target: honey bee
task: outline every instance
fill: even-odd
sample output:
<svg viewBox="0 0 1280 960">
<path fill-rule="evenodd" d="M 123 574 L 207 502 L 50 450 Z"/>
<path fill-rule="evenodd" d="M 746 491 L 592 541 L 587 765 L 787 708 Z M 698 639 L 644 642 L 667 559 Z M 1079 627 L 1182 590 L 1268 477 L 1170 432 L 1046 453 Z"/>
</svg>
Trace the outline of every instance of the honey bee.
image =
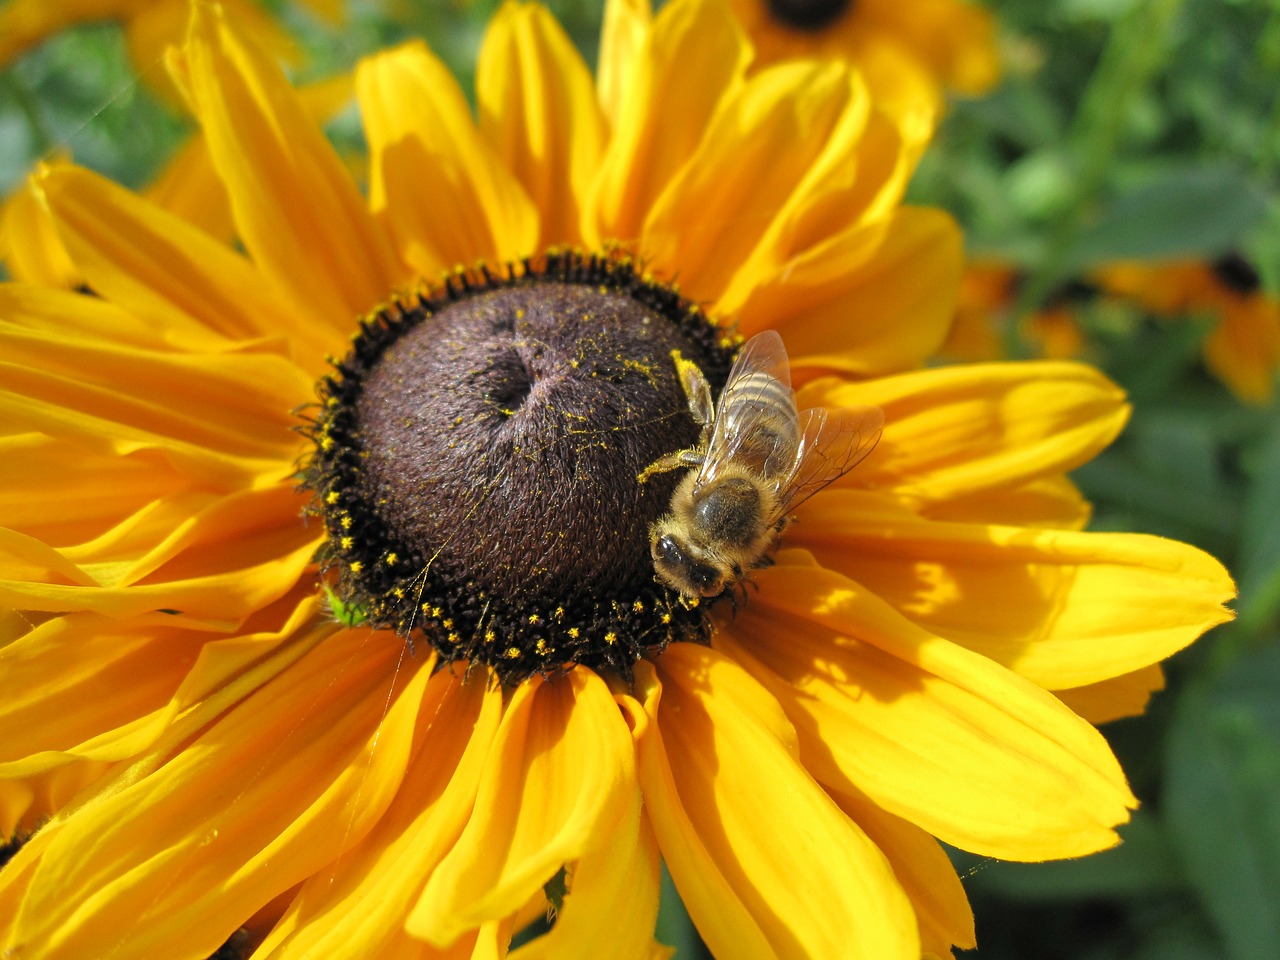
<svg viewBox="0 0 1280 960">
<path fill-rule="evenodd" d="M 692 417 L 703 429 L 697 446 L 668 454 L 651 464 L 637 478 L 641 484 L 657 473 L 690 468 L 673 493 L 670 511 L 651 525 L 650 532 L 651 553 L 657 577 L 690 600 L 715 597 L 744 578 L 749 570 L 768 564 L 767 551 L 788 524 L 792 509 L 857 465 L 878 443 L 885 418 L 877 407 L 797 410 L 783 339 L 772 331 L 755 335 L 740 350 L 717 405 L 713 405 L 709 385 L 697 365 L 673 353 Z"/>
</svg>

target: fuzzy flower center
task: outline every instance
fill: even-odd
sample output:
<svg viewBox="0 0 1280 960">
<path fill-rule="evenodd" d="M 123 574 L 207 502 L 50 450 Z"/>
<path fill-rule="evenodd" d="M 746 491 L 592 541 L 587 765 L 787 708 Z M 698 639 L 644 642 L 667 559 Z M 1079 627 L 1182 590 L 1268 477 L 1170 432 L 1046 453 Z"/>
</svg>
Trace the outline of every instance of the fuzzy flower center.
<svg viewBox="0 0 1280 960">
<path fill-rule="evenodd" d="M 352 352 L 320 386 L 327 403 L 315 430 L 318 449 L 306 473 L 325 521 L 341 599 L 362 609 L 375 624 L 428 640 L 446 658 L 486 661 L 508 682 L 577 662 L 627 673 L 635 659 L 654 646 L 704 635 L 703 615 L 654 580 L 648 528 L 668 507 L 676 475 L 642 486 L 636 477 L 650 462 L 697 439 L 671 353 L 693 358 L 722 385 L 731 355 L 703 314 L 668 288 L 642 281 L 627 260 L 559 254 L 492 275 L 466 277 L 442 290 L 367 318 Z"/>
<path fill-rule="evenodd" d="M 796 30 L 814 32 L 822 31 L 838 21 L 852 7 L 852 0 L 766 0 L 768 10 L 775 20 L 785 26 Z"/>
</svg>

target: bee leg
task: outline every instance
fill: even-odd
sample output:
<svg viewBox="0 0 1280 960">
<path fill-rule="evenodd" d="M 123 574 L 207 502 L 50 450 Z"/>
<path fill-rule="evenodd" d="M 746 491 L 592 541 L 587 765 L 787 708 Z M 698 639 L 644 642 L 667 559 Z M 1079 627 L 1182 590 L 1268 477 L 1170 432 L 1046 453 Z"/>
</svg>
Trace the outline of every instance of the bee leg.
<svg viewBox="0 0 1280 960">
<path fill-rule="evenodd" d="M 687 448 L 665 455 L 644 469 L 637 477 L 637 482 L 643 484 L 653 475 L 675 470 L 701 466 L 704 458 L 702 449 Z"/>
</svg>

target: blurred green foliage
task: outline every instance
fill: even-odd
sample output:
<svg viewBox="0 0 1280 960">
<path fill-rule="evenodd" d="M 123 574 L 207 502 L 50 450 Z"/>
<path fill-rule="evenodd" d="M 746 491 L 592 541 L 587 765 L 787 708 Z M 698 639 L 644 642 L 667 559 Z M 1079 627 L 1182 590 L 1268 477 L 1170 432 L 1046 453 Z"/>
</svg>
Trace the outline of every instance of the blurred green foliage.
<svg viewBox="0 0 1280 960">
<path fill-rule="evenodd" d="M 1076 476 L 1097 509 L 1094 528 L 1146 531 L 1199 544 L 1226 562 L 1241 584 L 1240 621 L 1219 630 L 1168 663 L 1169 684 L 1146 715 L 1106 727 L 1144 806 L 1125 830 L 1123 846 L 1084 860 L 1040 865 L 1006 864 L 955 855 L 976 909 L 981 960 L 1263 960 L 1280 955 L 1280 496 L 1280 419 L 1275 408 L 1245 408 L 1204 372 L 1200 354 L 1206 323 L 1154 323 L 1135 308 L 1104 301 L 1081 309 L 1095 361 L 1130 392 L 1136 413 L 1121 440 Z M 998 0 L 1006 78 L 993 96 L 954 104 L 912 187 L 912 199 L 949 208 L 964 225 L 972 252 L 1006 259 L 1027 271 L 1021 307 L 1032 311 L 1060 282 L 1110 257 L 1214 256 L 1242 249 L 1257 266 L 1272 295 L 1280 286 L 1280 3 L 1253 0 Z M 12 188 L 36 159 L 56 148 L 126 184 L 140 186 L 155 174 L 190 127 L 139 84 L 115 26 L 80 27 L 48 42 L 0 75 L 0 191 Z M 356 0 L 339 31 L 281 0 L 272 4 L 307 54 L 297 76 L 303 82 L 349 69 L 362 53 L 415 36 L 425 36 L 469 89 L 484 25 L 498 0 Z M 595 58 L 602 0 L 550 2 L 591 63 Z M 678 945 L 680 958 L 700 956 L 698 941 L 666 878 L 659 939 Z M 353 110 L 330 125 L 334 139 L 355 147 L 361 136 Z"/>
</svg>

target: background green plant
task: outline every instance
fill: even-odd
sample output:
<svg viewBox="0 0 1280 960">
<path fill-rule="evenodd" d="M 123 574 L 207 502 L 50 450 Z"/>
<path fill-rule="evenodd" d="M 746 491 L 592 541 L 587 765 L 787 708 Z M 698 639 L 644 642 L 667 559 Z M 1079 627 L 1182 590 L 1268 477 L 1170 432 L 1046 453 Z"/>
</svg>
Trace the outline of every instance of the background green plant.
<svg viewBox="0 0 1280 960">
<path fill-rule="evenodd" d="M 1144 716 L 1105 727 L 1143 804 L 1117 849 L 1083 860 L 1039 865 L 1004 864 L 955 854 L 977 915 L 981 960 L 1266 960 L 1280 955 L 1280 644 L 1276 643 L 1280 588 L 1280 420 L 1276 409 L 1244 407 L 1203 371 L 1199 351 L 1206 323 L 1156 324 L 1133 308 L 1110 302 L 1080 308 L 1096 362 L 1130 392 L 1136 413 L 1121 440 L 1076 476 L 1098 509 L 1093 528 L 1147 531 L 1196 543 L 1223 559 L 1241 584 L 1240 618 L 1169 661 L 1169 685 Z M 1004 258 L 1027 272 L 1018 308 L 1032 311 L 1063 281 L 1110 258 L 1215 257 L 1231 249 L 1247 253 L 1273 296 L 1280 288 L 1280 4 L 1253 0 L 997 0 L 1007 76 L 991 97 L 954 104 L 911 189 L 914 200 L 946 207 L 962 221 L 973 253 Z M 0 190 L 9 191 L 37 158 L 56 148 L 132 187 L 146 184 L 181 140 L 188 124 L 156 101 L 128 63 L 118 28 L 101 24 L 75 29 L 46 43 L 0 75 Z M 318 78 L 351 67 L 358 55 L 409 36 L 424 35 L 469 87 L 480 37 L 497 0 L 352 2 L 349 24 L 337 31 L 284 1 L 271 4 L 290 25 L 307 57 L 298 79 Z M 601 0 L 554 0 L 550 3 L 591 61 L 595 58 Z M 678 947 L 680 957 L 700 957 L 700 946 L 667 881 L 659 938 Z M 359 146 L 358 118 L 350 111 L 330 124 L 339 144 Z"/>
</svg>

